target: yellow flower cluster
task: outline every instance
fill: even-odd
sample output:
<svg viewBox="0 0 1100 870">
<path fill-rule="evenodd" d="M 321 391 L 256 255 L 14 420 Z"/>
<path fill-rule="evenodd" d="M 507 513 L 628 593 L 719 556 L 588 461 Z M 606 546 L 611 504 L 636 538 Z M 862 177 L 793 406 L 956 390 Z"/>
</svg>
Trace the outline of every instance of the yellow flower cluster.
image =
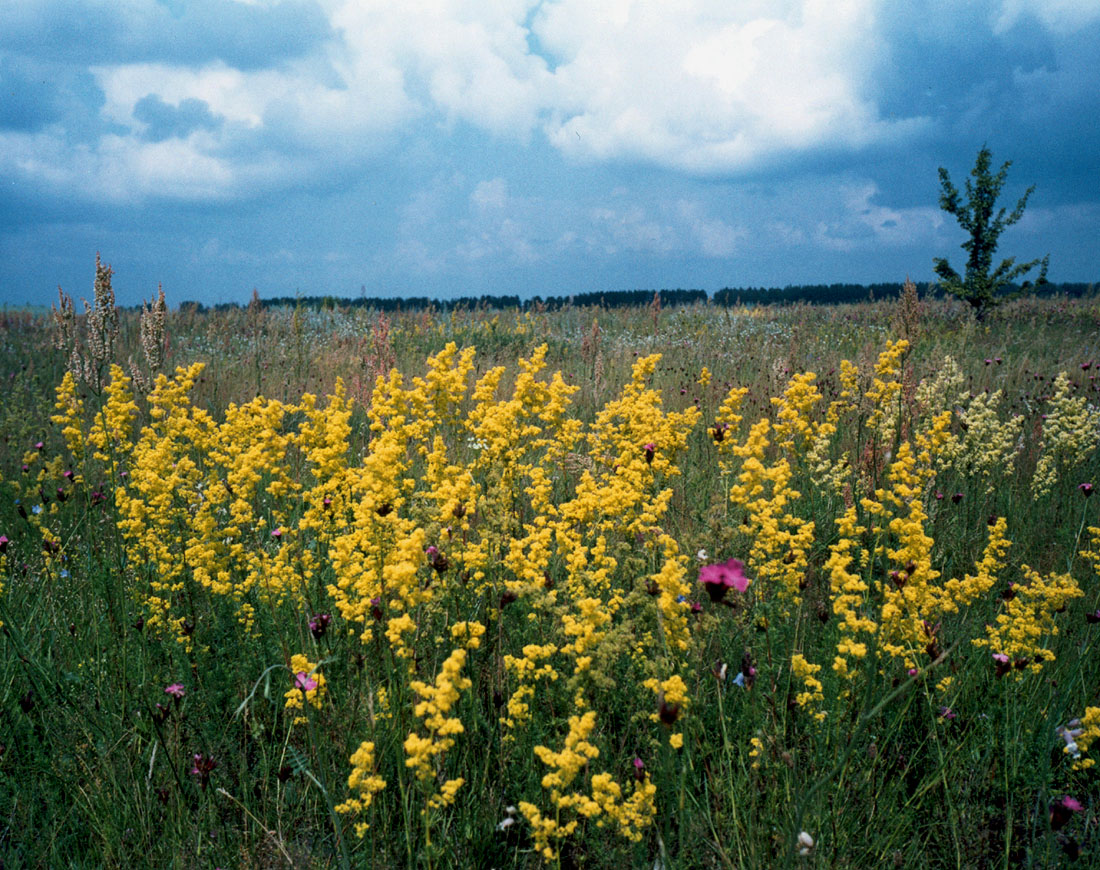
<svg viewBox="0 0 1100 870">
<path fill-rule="evenodd" d="M 744 509 L 746 521 L 741 530 L 749 539 L 747 565 L 760 587 L 766 589 L 770 583 L 782 598 L 795 604 L 800 600 L 800 584 L 805 574 L 808 552 L 814 538 L 814 522 L 796 516 L 789 507 L 799 499 L 801 494 L 790 486 L 793 471 L 787 458 L 779 458 L 769 464 L 768 457 L 770 421 L 765 417 L 752 426 L 744 443 L 730 446 L 732 457 L 742 460 L 737 482 L 730 489 L 730 500 Z M 802 430 L 793 432 L 789 426 L 783 442 L 791 445 Z"/>
<path fill-rule="evenodd" d="M 901 377 L 903 360 L 909 348 L 909 342 L 903 339 L 888 342 L 886 350 L 881 353 L 877 361 L 871 386 L 864 395 L 864 403 L 870 410 L 866 424 L 868 430 L 879 430 L 882 445 L 886 445 L 886 437 L 894 428 L 900 416 L 900 402 L 902 391 Z"/>
<path fill-rule="evenodd" d="M 913 391 L 905 380 L 906 341 L 890 342 L 870 374 L 845 361 L 839 368 L 840 391 L 827 408 L 813 372 L 794 374 L 760 420 L 743 421 L 746 388 L 733 387 L 704 431 L 697 408 L 668 412 L 652 382 L 661 357 L 640 357 L 620 393 L 584 420 L 570 407 L 577 390 L 558 373 L 545 376 L 547 347 L 537 348 L 511 376 L 504 366 L 478 373 L 473 349 L 450 344 L 428 359 L 424 376 L 380 375 L 365 410 L 358 410 L 339 381 L 326 400 L 307 394 L 295 405 L 258 397 L 215 418 L 190 401 L 201 364 L 158 378 L 148 397 L 147 425 L 134 437 L 137 410 L 126 374 L 114 369 L 99 411 L 85 409 L 71 375 L 60 383 L 55 418 L 74 457 L 129 471 L 112 477 L 131 581 L 147 612 L 146 625 L 191 647 L 214 635 L 194 622 L 195 611 L 222 614 L 254 630 L 267 618 L 305 620 L 321 610 L 333 614 L 333 632 L 356 638 L 391 669 L 371 694 L 369 737 L 351 757 L 350 796 L 339 811 L 363 815 L 384 787 L 382 747 L 404 745 L 402 777 L 419 782 L 426 813 L 452 805 L 466 782 L 445 775 L 456 736 L 465 732 L 455 708 L 472 683 L 462 672 L 479 667 L 479 692 L 497 700 L 504 764 L 539 759 L 543 797 L 519 804 L 540 852 L 549 861 L 585 819 L 635 841 L 656 816 L 657 786 L 640 772 L 632 790 L 595 766 L 614 743 L 596 729 L 609 705 L 639 702 L 630 720 L 648 746 L 684 746 L 684 731 L 668 727 L 700 709 L 694 672 L 713 650 L 719 630 L 764 627 L 798 611 L 804 594 L 837 634 L 831 671 L 795 652 L 789 661 L 796 703 L 820 722 L 834 690 L 847 694 L 860 675 L 924 666 L 939 655 L 940 625 L 988 596 L 1006 566 L 1008 522 L 993 520 L 984 553 L 971 573 L 950 578 L 932 535 L 946 508 L 933 499 L 938 475 L 951 472 L 993 488 L 1016 461 L 1021 423 L 1002 420 L 1001 393 L 969 397 L 954 364 Z M 705 440 L 723 478 L 716 547 L 733 542 L 753 585 L 731 610 L 709 606 L 672 531 L 681 521 L 672 486 L 682 456 Z M 1042 577 L 1024 566 L 1025 577 L 978 645 L 1036 668 L 1051 656 L 1045 638 L 1056 630 L 1053 613 L 1081 592 L 1069 576 Z M 1095 448 L 1063 435 L 1096 425 L 1091 412 L 1058 386 L 1039 464 L 1043 476 Z M 292 656 L 287 708 L 321 707 L 326 680 L 306 654 Z M 350 451 L 354 414 L 366 415 L 369 440 L 361 453 Z M 763 761 L 763 739 L 754 736 L 749 753 L 753 766 Z M 531 729 L 534 710 L 555 712 Z M 818 529 L 811 516 L 825 516 L 831 528 Z M 43 536 L 57 534 L 33 514 Z M 794 484 L 813 481 L 805 498 Z"/>
<path fill-rule="evenodd" d="M 116 363 L 110 366 L 111 379 L 105 388 L 106 401 L 96 415 L 86 441 L 95 448 L 94 458 L 113 468 L 115 461 L 130 450 L 133 423 L 138 413 L 131 388 L 131 380 Z"/>
<path fill-rule="evenodd" d="M 370 807 L 375 795 L 384 789 L 387 783 L 377 772 L 377 763 L 375 753 L 375 744 L 365 740 L 351 757 L 352 770 L 348 778 L 348 788 L 359 795 L 348 799 L 334 807 L 336 812 L 344 814 L 362 814 Z M 358 837 L 362 838 L 370 826 L 365 822 L 357 822 L 354 830 Z"/>
<path fill-rule="evenodd" d="M 464 726 L 458 717 L 451 714 L 462 692 L 473 684 L 460 673 L 466 662 L 466 650 L 456 648 L 445 661 L 433 685 L 413 680 L 409 685 L 418 698 L 414 706 L 414 713 L 423 723 L 428 733 L 423 737 L 415 731 L 409 733 L 404 743 L 406 758 L 405 765 L 413 770 L 422 783 L 434 778 L 436 764 L 446 752 L 454 746 L 455 736 L 464 733 Z M 461 780 L 452 780 L 445 783 L 439 792 L 429 799 L 429 809 L 453 803 L 457 790 L 463 784 Z"/>
<path fill-rule="evenodd" d="M 78 393 L 76 380 L 70 371 L 66 371 L 61 383 L 57 388 L 55 409 L 58 413 L 51 417 L 51 421 L 62 428 L 62 435 L 73 458 L 82 459 L 84 448 L 84 404 Z"/>
<path fill-rule="evenodd" d="M 1045 578 L 1027 565 L 1022 565 L 1026 582 L 1013 586 L 1014 594 L 1004 605 L 994 624 L 987 627 L 986 636 L 972 641 L 975 646 L 988 648 L 994 655 L 1006 656 L 1009 661 L 1025 663 L 1030 671 L 1040 672 L 1043 662 L 1055 660 L 1055 654 L 1043 645 L 1046 637 L 1058 634 L 1058 627 L 1054 620 L 1054 614 L 1064 609 L 1067 602 L 1084 594 L 1069 574 L 1053 575 Z M 1013 670 L 1018 679 L 1021 674 L 1020 670 Z"/>
<path fill-rule="evenodd" d="M 647 773 L 635 786 L 632 795 L 624 801 L 622 788 L 609 773 L 594 773 L 590 779 L 590 792 L 572 788 L 579 775 L 600 755 L 599 749 L 588 740 L 596 724 L 596 712 L 588 711 L 582 715 L 570 717 L 568 733 L 561 751 L 556 752 L 544 746 L 536 746 L 534 750 L 540 761 L 550 769 L 542 778 L 542 787 L 550 791 L 553 814 L 545 814 L 532 802 L 519 802 L 519 809 L 532 827 L 536 847 L 547 861 L 554 861 L 558 853 L 553 844 L 570 836 L 577 828 L 581 817 L 596 820 L 597 827 L 603 827 L 609 821 L 615 823 L 620 834 L 631 841 L 641 840 L 641 830 L 651 824 L 656 813 L 656 790 Z M 574 816 L 563 823 L 562 814 Z"/>
<path fill-rule="evenodd" d="M 326 677 L 318 670 L 319 665 L 313 662 L 304 654 L 293 654 L 289 666 L 292 686 L 284 695 L 286 709 L 303 710 L 305 702 L 316 709 L 320 709 L 327 690 Z M 305 721 L 300 716 L 295 722 Z"/>
<path fill-rule="evenodd" d="M 522 656 L 518 657 L 506 654 L 503 659 L 505 667 L 516 678 L 517 686 L 507 702 L 507 716 L 501 717 L 502 724 L 511 729 L 520 726 L 530 718 L 530 708 L 528 702 L 535 694 L 535 682 L 542 677 L 557 681 L 559 674 L 550 663 L 540 664 L 540 661 L 547 660 L 557 652 L 557 647 L 553 643 L 544 645 L 528 644 L 523 647 Z"/>
<path fill-rule="evenodd" d="M 793 654 L 791 660 L 792 675 L 803 683 L 804 689 L 796 695 L 795 700 L 799 707 L 809 708 L 814 718 L 818 721 L 824 720 L 827 714 L 823 711 L 814 709 L 814 705 L 824 700 L 823 685 L 815 676 L 821 670 L 823 666 L 808 662 L 802 654 Z"/>
</svg>

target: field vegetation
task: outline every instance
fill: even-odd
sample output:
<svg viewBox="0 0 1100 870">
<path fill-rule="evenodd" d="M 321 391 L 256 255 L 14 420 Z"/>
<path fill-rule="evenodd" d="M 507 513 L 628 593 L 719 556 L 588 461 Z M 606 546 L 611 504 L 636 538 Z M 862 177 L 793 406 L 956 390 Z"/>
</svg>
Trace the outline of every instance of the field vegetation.
<svg viewBox="0 0 1100 870">
<path fill-rule="evenodd" d="M 1098 861 L 1100 725 L 1100 467 L 1100 298 L 1007 301 L 977 322 L 964 302 L 916 296 L 829 307 L 713 306 L 390 312 L 277 308 L 172 312 L 155 298 L 143 313 L 114 309 L 108 268 L 98 266 L 95 303 L 83 315 L 63 299 L 55 318 L 0 312 L 0 840 L 0 865 L 200 867 L 1046 867 Z"/>
</svg>

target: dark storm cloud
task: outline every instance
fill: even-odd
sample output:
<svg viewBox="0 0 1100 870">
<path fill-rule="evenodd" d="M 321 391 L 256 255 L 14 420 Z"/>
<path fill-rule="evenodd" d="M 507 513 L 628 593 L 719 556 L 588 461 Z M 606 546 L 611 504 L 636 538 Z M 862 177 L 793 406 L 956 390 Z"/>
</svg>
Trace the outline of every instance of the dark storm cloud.
<svg viewBox="0 0 1100 870">
<path fill-rule="evenodd" d="M 0 130 L 34 132 L 48 125 L 55 125 L 64 130 L 70 141 L 84 141 L 93 138 L 108 129 L 97 113 L 103 103 L 103 95 L 91 74 L 86 69 L 14 54 L 0 55 Z"/>
</svg>

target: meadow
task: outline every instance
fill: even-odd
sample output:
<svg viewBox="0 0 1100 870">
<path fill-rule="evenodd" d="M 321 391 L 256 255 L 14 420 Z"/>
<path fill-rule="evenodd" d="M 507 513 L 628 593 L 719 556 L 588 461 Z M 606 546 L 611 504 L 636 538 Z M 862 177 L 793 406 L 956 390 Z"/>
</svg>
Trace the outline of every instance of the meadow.
<svg viewBox="0 0 1100 870">
<path fill-rule="evenodd" d="M 655 868 L 1096 866 L 1100 859 L 1100 655 L 1100 298 L 1014 300 L 977 323 L 962 303 L 915 296 L 853 305 L 421 312 L 241 308 L 224 312 L 116 311 L 104 270 L 89 314 L 62 305 L 59 317 L 0 311 L 0 867 L 636 867 Z"/>
</svg>

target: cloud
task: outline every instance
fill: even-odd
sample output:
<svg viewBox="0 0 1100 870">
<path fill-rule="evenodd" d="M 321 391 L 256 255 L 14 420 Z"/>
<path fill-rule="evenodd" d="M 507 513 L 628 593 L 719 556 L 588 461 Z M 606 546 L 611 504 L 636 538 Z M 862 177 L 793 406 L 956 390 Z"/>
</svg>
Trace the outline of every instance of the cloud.
<svg viewBox="0 0 1100 870">
<path fill-rule="evenodd" d="M 909 135 L 923 124 L 922 118 L 881 119 L 872 96 L 875 61 L 885 50 L 876 30 L 876 4 L 868 0 L 784 2 L 713 5 L 640 0 L 612 5 L 561 0 L 541 6 L 534 25 L 541 42 L 560 60 L 554 71 L 555 104 L 549 108 L 548 138 L 565 153 L 588 159 L 629 158 L 697 173 L 737 173 L 766 166 L 794 152 L 812 148 L 851 150 Z"/>
<path fill-rule="evenodd" d="M 742 227 L 735 227 L 718 218 L 707 216 L 703 208 L 697 203 L 681 200 L 678 205 L 680 215 L 687 225 L 690 234 L 698 244 L 699 250 L 705 257 L 720 258 L 727 258 L 733 255 L 737 250 L 739 242 L 747 236 L 747 231 Z"/>
<path fill-rule="evenodd" d="M 507 182 L 502 178 L 493 178 L 495 179 L 479 182 L 470 196 L 471 203 L 477 210 L 498 210 L 504 208 L 508 201 L 508 195 Z"/>
<path fill-rule="evenodd" d="M 11 9 L 0 37 L 0 84 L 13 96 L 0 104 L 0 174 L 64 200 L 106 197 L 113 202 L 249 200 L 285 190 L 312 190 L 369 174 L 385 159 L 413 160 L 417 140 L 445 140 L 466 129 L 516 147 L 550 147 L 578 166 L 648 166 L 703 179 L 795 175 L 816 161 L 816 171 L 932 143 L 944 147 L 989 130 L 1053 130 L 1051 111 L 1069 112 L 1098 67 L 1090 55 L 1074 55 L 1065 33 L 1100 24 L 1096 0 L 1004 0 L 991 6 L 924 0 L 899 5 L 877 0 L 751 0 L 734 4 L 687 0 L 494 0 L 478 4 L 457 0 L 126 0 L 23 0 Z M 598 219 L 605 243 L 617 247 L 673 236 L 718 258 L 735 249 L 737 229 L 698 215 L 692 225 L 669 213 L 651 228 L 621 209 Z M 480 208 L 500 203 L 497 190 L 473 191 Z"/>
<path fill-rule="evenodd" d="M 995 32 L 1003 33 L 1027 18 L 1037 19 L 1047 29 L 1060 34 L 1073 33 L 1100 20 L 1100 5 L 1094 0 L 1003 0 L 1001 7 L 993 19 Z"/>
</svg>

